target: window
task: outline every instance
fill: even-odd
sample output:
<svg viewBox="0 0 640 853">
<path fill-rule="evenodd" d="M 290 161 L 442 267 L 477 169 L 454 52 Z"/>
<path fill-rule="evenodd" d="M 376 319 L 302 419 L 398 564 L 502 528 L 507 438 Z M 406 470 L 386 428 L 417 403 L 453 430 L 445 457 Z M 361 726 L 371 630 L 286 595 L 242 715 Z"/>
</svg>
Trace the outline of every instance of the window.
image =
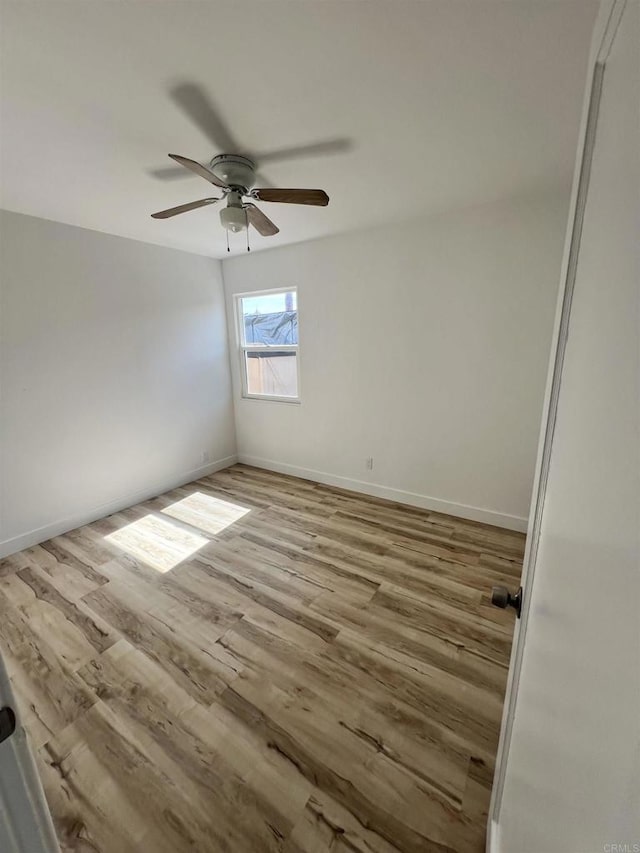
<svg viewBox="0 0 640 853">
<path fill-rule="evenodd" d="M 294 402 L 298 400 L 298 328 L 297 293 L 294 289 L 236 295 L 236 313 L 240 344 L 243 396 L 250 398 L 267 399 Z"/>
</svg>

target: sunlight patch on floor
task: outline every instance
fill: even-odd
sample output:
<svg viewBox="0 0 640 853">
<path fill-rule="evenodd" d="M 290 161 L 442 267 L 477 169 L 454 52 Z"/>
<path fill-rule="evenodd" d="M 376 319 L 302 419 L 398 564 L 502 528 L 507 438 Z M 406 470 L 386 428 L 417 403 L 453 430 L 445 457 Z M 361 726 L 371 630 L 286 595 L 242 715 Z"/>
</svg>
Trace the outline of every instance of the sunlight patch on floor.
<svg viewBox="0 0 640 853">
<path fill-rule="evenodd" d="M 191 526 L 213 535 L 217 534 L 250 512 L 251 509 L 199 492 L 194 493 L 162 510 L 163 513 Z"/>
<path fill-rule="evenodd" d="M 159 571 L 164 573 L 170 570 L 204 546 L 210 540 L 193 532 L 187 531 L 169 521 L 154 515 L 150 514 L 106 536 L 105 540 Z"/>
</svg>

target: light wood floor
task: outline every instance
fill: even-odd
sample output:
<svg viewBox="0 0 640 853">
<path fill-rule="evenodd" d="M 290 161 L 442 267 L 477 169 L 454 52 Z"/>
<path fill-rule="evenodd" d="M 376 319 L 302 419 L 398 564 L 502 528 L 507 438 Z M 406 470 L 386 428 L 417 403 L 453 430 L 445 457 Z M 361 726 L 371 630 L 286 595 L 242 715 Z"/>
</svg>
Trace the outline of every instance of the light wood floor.
<svg viewBox="0 0 640 853">
<path fill-rule="evenodd" d="M 239 465 L 0 561 L 0 640 L 60 837 L 88 839 L 101 853 L 284 852 L 482 851 L 513 626 L 513 614 L 492 608 L 487 600 L 492 583 L 518 586 L 524 542 L 522 535 Z"/>
</svg>

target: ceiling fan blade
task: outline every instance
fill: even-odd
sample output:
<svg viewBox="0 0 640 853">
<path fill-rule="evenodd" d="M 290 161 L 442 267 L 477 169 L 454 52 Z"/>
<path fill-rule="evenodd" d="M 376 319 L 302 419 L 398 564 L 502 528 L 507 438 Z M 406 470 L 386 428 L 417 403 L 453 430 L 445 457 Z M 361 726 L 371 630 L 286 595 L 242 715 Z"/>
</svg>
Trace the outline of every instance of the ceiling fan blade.
<svg viewBox="0 0 640 853">
<path fill-rule="evenodd" d="M 208 169 L 199 163 L 191 159 L 174 154 L 169 154 L 168 156 L 183 166 L 209 181 L 211 183 L 218 187 L 226 189 L 227 185 L 219 179 Z"/>
<path fill-rule="evenodd" d="M 171 98 L 189 117 L 221 153 L 237 153 L 241 150 L 222 120 L 210 99 L 201 87 L 194 83 L 184 82 L 173 87 L 170 91 Z"/>
<path fill-rule="evenodd" d="M 161 219 L 167 218 L 195 209 L 215 203 L 221 200 L 220 198 L 207 198 L 181 205 L 152 214 L 152 218 Z"/>
<path fill-rule="evenodd" d="M 261 165 L 265 163 L 278 162 L 284 160 L 305 158 L 306 157 L 321 156 L 342 153 L 349 151 L 353 148 L 353 144 L 350 139 L 344 138 L 338 138 L 320 142 L 280 149 L 272 151 L 261 152 L 255 153 L 252 157 L 257 164 Z"/>
<path fill-rule="evenodd" d="M 256 199 L 267 202 L 276 202 L 308 205 L 325 206 L 329 204 L 329 197 L 323 190 L 315 189 L 297 189 L 267 188 L 260 188 L 253 191 L 253 194 Z"/>
<path fill-rule="evenodd" d="M 189 177 L 183 168 L 178 166 L 174 167 L 169 166 L 165 167 L 160 167 L 148 170 L 147 172 L 150 176 L 160 180 L 174 180 L 183 179 Z"/>
<path fill-rule="evenodd" d="M 279 233 L 279 229 L 258 207 L 251 203 L 245 204 L 248 220 L 262 236 L 272 236 Z"/>
</svg>

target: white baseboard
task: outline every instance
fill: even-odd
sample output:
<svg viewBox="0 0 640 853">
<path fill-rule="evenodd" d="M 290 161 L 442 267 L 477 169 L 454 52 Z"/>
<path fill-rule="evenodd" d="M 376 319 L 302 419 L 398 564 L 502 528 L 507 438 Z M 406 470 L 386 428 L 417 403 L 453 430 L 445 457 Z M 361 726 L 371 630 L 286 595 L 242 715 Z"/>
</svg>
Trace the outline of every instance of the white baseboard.
<svg viewBox="0 0 640 853">
<path fill-rule="evenodd" d="M 528 518 L 444 500 L 383 485 L 349 478 L 325 472 L 299 467 L 276 461 L 239 453 L 238 462 L 346 489 L 425 509 L 520 532 L 527 532 Z"/>
<path fill-rule="evenodd" d="M 193 481 L 233 465 L 238 461 L 236 455 L 232 455 L 184 473 L 140 491 L 94 507 L 89 510 L 53 522 L 41 527 L 0 542 L 0 559 L 22 550 L 119 511 Z"/>
</svg>

